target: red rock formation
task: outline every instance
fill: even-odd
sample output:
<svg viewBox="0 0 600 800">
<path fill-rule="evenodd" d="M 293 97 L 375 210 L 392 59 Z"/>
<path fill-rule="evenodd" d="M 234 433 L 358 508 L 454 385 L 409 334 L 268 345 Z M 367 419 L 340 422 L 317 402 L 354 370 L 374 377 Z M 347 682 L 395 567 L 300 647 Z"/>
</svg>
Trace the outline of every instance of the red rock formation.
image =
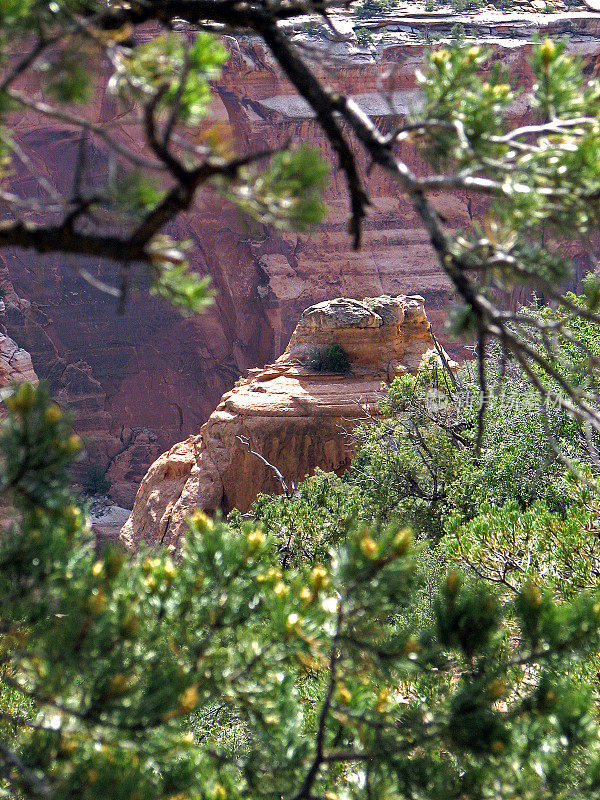
<svg viewBox="0 0 600 800">
<path fill-rule="evenodd" d="M 17 296 L 11 284 L 0 281 L 0 288 L 3 298 L 0 302 L 0 387 L 7 387 L 13 382 L 18 383 L 28 381 L 37 385 L 38 377 L 34 369 L 30 353 L 18 345 L 8 334 L 6 324 L 11 315 L 13 309 L 27 309 L 30 303 Z"/>
<path fill-rule="evenodd" d="M 248 379 L 226 394 L 198 435 L 176 445 L 153 464 L 140 485 L 131 516 L 121 531 L 126 544 L 162 542 L 174 546 L 185 529 L 187 517 L 197 508 L 207 511 L 239 509 L 246 512 L 259 492 L 275 492 L 282 489 L 272 470 L 259 459 L 256 452 L 279 469 L 288 488 L 318 467 L 340 473 L 348 467 L 350 455 L 347 431 L 364 413 L 364 407 L 373 408 L 382 383 L 407 370 L 415 372 L 423 356 L 434 345 L 422 298 L 401 296 L 396 298 L 383 297 L 361 302 L 343 298 L 313 306 L 305 311 L 282 357 L 263 369 L 252 370 Z M 308 366 L 312 354 L 336 343 L 346 354 L 351 370 L 346 374 L 316 372 Z"/>
<path fill-rule="evenodd" d="M 25 350 L 19 347 L 16 342 L 6 335 L 4 327 L 0 325 L 0 387 L 9 386 L 12 382 L 19 383 L 26 381 L 36 384 L 38 383 L 38 379 L 33 367 L 30 354 Z"/>
<path fill-rule="evenodd" d="M 327 197 L 330 212 L 322 230 L 312 236 L 281 234 L 260 226 L 245 226 L 233 209 L 211 195 L 201 196 L 193 212 L 179 222 L 172 234 L 193 241 L 193 267 L 213 276 L 219 294 L 214 308 L 200 318 L 183 319 L 165 305 L 142 292 L 134 295 L 123 316 L 117 315 L 114 301 L 85 285 L 66 259 L 5 252 L 0 255 L 0 284 L 30 302 L 8 303 L 5 324 L 9 335 L 30 353 L 38 375 L 47 380 L 60 399 L 78 413 L 80 429 L 89 440 L 90 459 L 109 471 L 116 500 L 129 505 L 148 464 L 165 448 L 200 429 L 224 392 L 249 368 L 279 357 L 304 307 L 339 295 L 359 297 L 405 291 L 425 296 L 429 317 L 439 330 L 450 298 L 450 286 L 434 259 L 420 223 L 388 178 L 376 171 L 368 179 L 373 202 L 362 251 L 353 253 L 346 230 L 348 211 L 343 179 L 334 171 Z M 525 84 L 531 79 L 526 59 L 536 30 L 569 35 L 571 48 L 583 56 L 590 74 L 598 73 L 600 62 L 600 22 L 597 14 L 519 15 L 506 13 L 433 17 L 415 13 L 416 3 L 408 3 L 394 15 L 375 20 L 354 20 L 355 27 L 369 27 L 373 37 L 372 47 L 360 48 L 352 35 L 345 43 L 303 34 L 303 42 L 316 48 L 316 61 L 331 84 L 353 95 L 385 128 L 402 119 L 417 100 L 414 72 L 426 47 L 426 36 L 445 36 L 455 22 L 461 22 L 467 32 L 491 42 L 508 71 Z M 219 85 L 212 116 L 229 123 L 242 148 L 249 149 L 296 139 L 323 146 L 323 136 L 305 106 L 278 72 L 266 48 L 252 38 L 228 39 L 232 57 Z M 25 113 L 18 118 L 16 134 L 37 175 L 60 189 L 67 186 L 80 139 Z M 467 196 L 440 195 L 436 202 L 451 224 L 461 224 L 484 210 Z M 118 118 L 114 101 L 100 88 L 92 113 L 99 122 Z M 90 138 L 90 182 L 102 176 L 104 166 L 103 143 Z M 379 82 L 388 69 L 393 110 L 381 98 Z M 110 129 L 128 148 L 141 148 L 130 130 Z M 30 190 L 34 179 L 23 170 L 14 176 L 14 189 Z M 577 243 L 571 254 L 583 272 L 588 267 L 588 256 Z M 99 278 L 110 279 L 109 268 L 93 263 L 86 267 Z M 424 168 L 416 154 L 406 151 L 412 168 Z M 528 109 L 515 105 L 515 118 L 526 120 Z M 340 17 L 340 24 L 352 27 L 350 19 Z"/>
</svg>

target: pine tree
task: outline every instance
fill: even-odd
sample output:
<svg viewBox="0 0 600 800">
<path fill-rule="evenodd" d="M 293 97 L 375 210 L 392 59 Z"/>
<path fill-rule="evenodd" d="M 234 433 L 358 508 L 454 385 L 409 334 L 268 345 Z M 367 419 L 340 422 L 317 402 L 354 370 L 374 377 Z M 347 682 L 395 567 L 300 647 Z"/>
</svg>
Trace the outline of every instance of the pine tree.
<svg viewBox="0 0 600 800">
<path fill-rule="evenodd" d="M 7 402 L 9 409 L 0 438 L 5 493 L 10 497 L 15 518 L 0 540 L 0 792 L 8 797 L 195 798 L 278 797 L 517 798 L 597 797 L 600 793 L 599 732 L 589 688 L 569 674 L 574 663 L 599 647 L 600 605 L 596 593 L 582 593 L 571 602 L 556 603 L 540 583 L 526 583 L 514 600 L 499 597 L 484 583 L 470 584 L 451 569 L 432 599 L 430 614 L 418 625 L 410 603 L 420 580 L 410 531 L 391 524 L 382 529 L 355 522 L 327 561 L 281 569 L 275 539 L 247 522 L 240 530 L 198 512 L 190 518 L 188 538 L 178 559 L 160 550 L 129 555 L 111 546 L 98 553 L 83 511 L 69 494 L 68 466 L 81 444 L 45 391 L 23 383 Z"/>
</svg>

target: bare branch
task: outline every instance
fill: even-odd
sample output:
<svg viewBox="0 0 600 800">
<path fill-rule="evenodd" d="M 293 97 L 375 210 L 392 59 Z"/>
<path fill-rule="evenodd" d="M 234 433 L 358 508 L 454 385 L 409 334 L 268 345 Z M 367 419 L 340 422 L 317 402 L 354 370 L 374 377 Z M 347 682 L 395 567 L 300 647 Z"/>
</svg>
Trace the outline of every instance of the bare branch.
<svg viewBox="0 0 600 800">
<path fill-rule="evenodd" d="M 282 473 L 275 465 L 270 462 L 260 453 L 252 448 L 248 437 L 241 435 L 235 437 L 248 449 L 249 453 L 257 458 L 266 466 L 271 470 L 281 486 L 287 499 L 292 499 L 294 491 L 294 487 L 292 483 L 292 489 L 290 491 Z"/>
<path fill-rule="evenodd" d="M 336 95 L 324 87 L 302 60 L 289 40 L 271 18 L 257 23 L 256 28 L 270 48 L 284 72 L 292 82 L 302 97 L 308 102 L 315 112 L 318 120 L 339 160 L 340 167 L 344 173 L 350 197 L 351 215 L 349 226 L 355 249 L 360 246 L 363 220 L 370 202 L 361 181 L 353 153 L 334 115 L 336 109 Z"/>
</svg>

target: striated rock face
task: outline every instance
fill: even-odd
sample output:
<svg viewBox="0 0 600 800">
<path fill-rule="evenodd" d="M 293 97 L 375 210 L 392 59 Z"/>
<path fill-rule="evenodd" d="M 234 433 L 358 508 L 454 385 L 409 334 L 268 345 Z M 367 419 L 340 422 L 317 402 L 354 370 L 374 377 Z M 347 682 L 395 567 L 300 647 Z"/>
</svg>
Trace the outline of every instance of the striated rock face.
<svg viewBox="0 0 600 800">
<path fill-rule="evenodd" d="M 75 291 L 71 274 L 61 275 L 44 263 L 20 268 L 16 255 L 12 268 L 8 268 L 12 256 L 0 257 L 0 288 L 4 297 L 4 307 L 0 310 L 0 383 L 26 378 L 46 380 L 60 405 L 74 414 L 77 431 L 85 438 L 88 461 L 76 464 L 72 475 L 84 486 L 92 463 L 110 472 L 115 500 L 131 508 L 137 487 L 148 466 L 164 449 L 165 443 L 158 443 L 156 433 L 141 426 L 126 426 L 111 412 L 110 399 L 111 375 L 117 378 L 120 370 L 132 369 L 123 355 L 131 350 L 137 327 L 129 320 L 126 326 L 115 314 L 106 298 L 88 289 Z M 13 355 L 14 346 L 1 339 L 2 334 L 22 345 Z M 10 374 L 2 378 L 4 349 Z M 13 374 L 18 363 L 20 375 Z M 115 353 L 115 339 L 119 347 Z M 146 452 L 140 454 L 142 445 Z M 28 283 L 35 276 L 35 283 Z"/>
<path fill-rule="evenodd" d="M 451 296 L 451 286 L 435 260 L 420 221 L 390 179 L 375 169 L 368 180 L 373 202 L 361 251 L 353 252 L 347 232 L 348 207 L 344 180 L 334 170 L 326 198 L 330 211 L 322 229 L 307 237 L 243 223 L 236 211 L 213 195 L 200 195 L 194 209 L 170 231 L 177 238 L 192 240 L 193 268 L 212 275 L 218 294 L 214 308 L 199 318 L 181 319 L 171 308 L 140 291 L 120 317 L 113 300 L 87 286 L 65 258 L 4 251 L 0 255 L 0 287 L 6 291 L 6 333 L 31 355 L 37 373 L 78 417 L 78 428 L 88 441 L 89 460 L 108 472 L 115 501 L 130 507 L 138 484 L 152 461 L 167 448 L 198 431 L 220 399 L 249 368 L 275 360 L 281 354 L 304 308 L 339 295 L 359 297 L 406 292 L 424 296 L 430 320 L 440 331 Z M 534 35 L 568 36 L 568 48 L 582 57 L 589 77 L 600 74 L 600 18 L 575 0 L 569 0 L 569 13 L 534 13 L 547 7 L 542 0 L 522 1 L 522 12 L 425 14 L 417 2 L 407 2 L 392 13 L 361 20 L 342 15 L 336 23 L 349 34 L 342 42 L 325 30 L 319 34 L 299 32 L 303 44 L 314 49 L 316 67 L 332 86 L 354 96 L 384 130 L 402 122 L 419 101 L 414 74 L 429 44 L 447 36 L 455 22 L 463 26 L 466 35 L 491 44 L 497 60 L 524 86 L 533 80 L 527 62 Z M 243 152 L 296 140 L 324 148 L 324 137 L 306 105 L 295 96 L 264 45 L 250 37 L 226 38 L 231 58 L 219 83 L 212 113 L 214 120 L 229 125 Z M 75 133 L 23 113 L 16 122 L 16 136 L 37 175 L 59 190 L 70 186 L 72 165 L 81 143 Z M 435 204 L 451 226 L 469 224 L 470 218 L 485 215 L 485 207 L 467 194 L 439 194 Z M 138 153 L 141 145 L 128 129 L 119 128 L 117 106 L 101 87 L 89 113 L 93 122 L 111 122 L 111 135 Z M 103 142 L 89 135 L 90 185 L 102 181 L 106 164 Z M 581 275 L 592 265 L 585 244 L 573 242 L 571 254 Z M 29 190 L 34 178 L 16 163 L 11 185 L 16 192 Z M 88 263 L 85 267 L 96 277 L 111 283 L 115 274 L 107 265 Z M 420 155 L 407 149 L 403 153 L 411 169 L 423 170 Z M 531 111 L 517 102 L 513 110 L 515 121 L 531 121 Z M 362 46 L 353 31 L 368 28 L 370 43 Z M 385 88 L 392 105 L 381 94 L 382 75 L 388 76 Z M 80 479 L 85 480 L 86 465 L 82 463 Z"/>
<path fill-rule="evenodd" d="M 382 383 L 405 371 L 416 372 L 424 354 L 435 345 L 421 296 L 398 296 L 359 301 L 342 298 L 312 306 L 304 312 L 283 355 L 264 369 L 251 370 L 249 377 L 225 395 L 198 435 L 174 446 L 151 466 L 140 486 L 130 518 L 123 528 L 121 536 L 130 547 L 138 542 L 176 544 L 185 528 L 185 519 L 197 508 L 209 511 L 247 510 L 259 492 L 281 492 L 281 485 L 272 472 L 249 448 L 279 469 L 289 488 L 317 467 L 342 473 L 349 465 L 350 453 L 346 431 L 374 404 Z M 345 352 L 350 368 L 346 374 L 313 371 L 306 365 L 313 353 L 335 344 Z"/>
</svg>

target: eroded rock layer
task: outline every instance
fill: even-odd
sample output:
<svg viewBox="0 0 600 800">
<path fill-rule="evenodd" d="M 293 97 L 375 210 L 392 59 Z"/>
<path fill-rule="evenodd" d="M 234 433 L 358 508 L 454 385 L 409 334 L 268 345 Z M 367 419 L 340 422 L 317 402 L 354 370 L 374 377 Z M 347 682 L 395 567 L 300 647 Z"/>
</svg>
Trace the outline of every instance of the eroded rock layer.
<svg viewBox="0 0 600 800">
<path fill-rule="evenodd" d="M 267 367 L 250 371 L 250 376 L 225 395 L 199 434 L 179 443 L 153 463 L 140 486 L 132 513 L 121 533 L 128 546 L 141 542 L 175 545 L 185 528 L 186 518 L 197 508 L 210 512 L 235 508 L 246 511 L 259 492 L 281 492 L 281 483 L 259 455 L 279 470 L 288 488 L 318 467 L 341 474 L 349 465 L 350 449 L 347 432 L 368 407 L 372 408 L 384 382 L 405 371 L 416 372 L 424 354 L 435 346 L 421 296 L 398 296 L 359 301 L 342 298 L 312 306 L 304 312 L 283 355 Z M 343 351 L 348 361 L 348 370 L 342 374 L 310 368 L 316 354 L 328 353 L 334 344 Z"/>
</svg>

